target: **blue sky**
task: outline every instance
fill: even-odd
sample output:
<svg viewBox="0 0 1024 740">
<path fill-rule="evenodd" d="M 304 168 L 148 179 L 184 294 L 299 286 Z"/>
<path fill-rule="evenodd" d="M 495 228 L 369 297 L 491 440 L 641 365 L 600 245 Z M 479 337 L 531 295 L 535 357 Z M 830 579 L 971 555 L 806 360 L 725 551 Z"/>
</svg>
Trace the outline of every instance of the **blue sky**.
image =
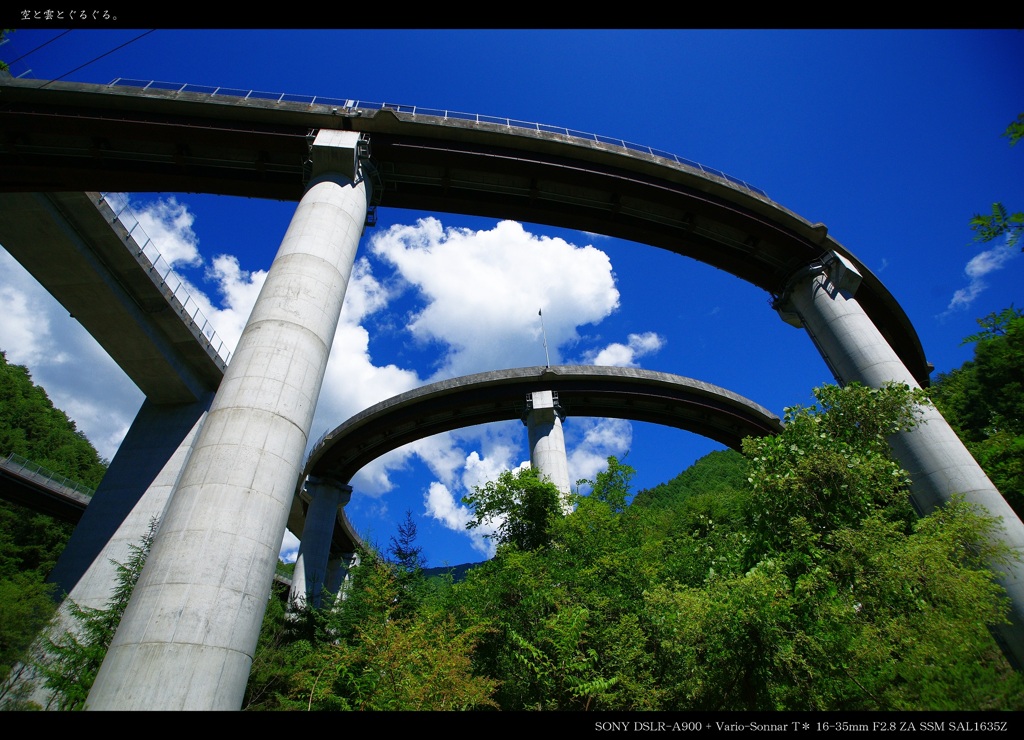
<svg viewBox="0 0 1024 740">
<path fill-rule="evenodd" d="M 936 373 L 954 368 L 972 355 L 960 339 L 976 330 L 975 318 L 1021 301 L 1021 253 L 1002 244 L 972 245 L 968 219 L 1000 199 L 1015 211 L 1024 208 L 1024 146 L 1011 148 L 1001 132 L 1024 108 L 1024 32 L 1011 30 L 655 30 L 74 30 L 17 30 L 0 50 L 15 76 L 103 83 L 122 77 L 416 105 L 535 121 L 610 136 L 676 153 L 751 183 L 802 218 L 819 223 L 884 281 L 913 321 Z M 425 382 L 492 368 L 544 364 L 536 313 L 541 301 L 553 362 L 629 364 L 696 378 L 737 392 L 781 415 L 784 407 L 811 402 L 811 389 L 832 379 L 809 339 L 770 310 L 766 293 L 714 268 L 650 247 L 570 230 L 453 215 L 379 209 L 377 226 L 365 232 L 312 434 L 313 439 L 371 403 Z M 467 536 L 459 500 L 469 487 L 528 459 L 525 428 L 516 422 L 435 438 L 373 465 L 358 476 L 348 514 L 359 530 L 384 546 L 409 508 L 430 565 L 480 560 L 488 544 Z M 202 299 L 220 335 L 236 338 L 290 218 L 293 204 L 178 193 L 130 194 L 143 224 Z M 0 343 L 10 360 L 25 365 L 107 457 L 111 456 L 142 399 L 138 391 L 6 254 L 0 251 Z M 636 489 L 668 480 L 718 444 L 684 432 L 645 424 L 570 418 L 565 423 L 571 478 L 592 477 L 609 453 L 637 467 Z"/>
</svg>

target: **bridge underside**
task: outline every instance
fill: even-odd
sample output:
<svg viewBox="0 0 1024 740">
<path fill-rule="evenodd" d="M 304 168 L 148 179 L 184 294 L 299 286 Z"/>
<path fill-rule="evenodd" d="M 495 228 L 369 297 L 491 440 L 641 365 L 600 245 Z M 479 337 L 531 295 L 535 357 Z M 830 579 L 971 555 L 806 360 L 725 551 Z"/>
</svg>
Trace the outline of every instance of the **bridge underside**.
<svg viewBox="0 0 1024 740">
<path fill-rule="evenodd" d="M 298 201 L 308 178 L 309 136 L 319 129 L 353 130 L 368 133 L 379 180 L 375 193 L 381 206 L 515 219 L 589 231 L 656 246 L 713 265 L 778 296 L 796 271 L 835 250 L 850 259 L 864 278 L 857 300 L 920 384 L 928 385 L 930 369 L 913 326 L 883 284 L 829 235 L 822 224 L 810 224 L 762 195 L 666 158 L 597 141 L 574 139 L 559 133 L 390 110 L 337 109 L 326 105 L 209 96 L 204 94 L 69 83 L 0 79 L 0 152 L 6 165 L 0 171 L 0 191 L 118 190 L 128 192 L 190 192 L 201 182 L 203 192 Z"/>
<path fill-rule="evenodd" d="M 172 290 L 154 273 L 152 264 L 97 192 L 57 192 L 53 193 L 0 193 L 0 244 L 89 332 L 151 402 L 162 404 L 192 403 L 218 387 L 226 365 L 185 311 Z"/>
<path fill-rule="evenodd" d="M 539 366 L 481 373 L 431 384 L 388 399 L 362 411 L 327 434 L 312 451 L 300 479 L 288 525 L 293 532 L 301 532 L 309 500 L 301 486 L 306 477 L 327 478 L 346 485 L 365 464 L 407 443 L 447 431 L 491 422 L 522 419 L 527 394 L 539 391 L 556 391 L 559 403 L 568 416 L 618 418 L 654 423 L 688 430 L 738 449 L 744 437 L 774 435 L 782 430 L 780 419 L 766 409 L 725 389 L 685 377 L 634 368 L 591 366 Z M 351 552 L 358 541 L 347 520 L 340 516 L 333 547 L 334 552 Z"/>
<path fill-rule="evenodd" d="M 41 479 L 9 467 L 0 460 L 0 498 L 10 502 L 53 517 L 61 521 L 76 524 L 80 521 L 90 500 L 88 496 L 60 486 L 47 479 Z"/>
</svg>

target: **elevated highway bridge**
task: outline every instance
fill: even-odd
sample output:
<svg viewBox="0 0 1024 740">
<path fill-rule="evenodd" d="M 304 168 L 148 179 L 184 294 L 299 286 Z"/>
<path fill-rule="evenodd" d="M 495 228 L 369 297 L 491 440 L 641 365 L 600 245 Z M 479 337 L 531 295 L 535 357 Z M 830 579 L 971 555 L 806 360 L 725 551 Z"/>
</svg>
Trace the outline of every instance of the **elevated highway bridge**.
<svg viewBox="0 0 1024 740">
<path fill-rule="evenodd" d="M 744 437 L 758 437 L 780 433 L 783 427 L 777 416 L 753 402 L 727 390 L 694 379 L 642 369 L 600 366 L 540 366 L 487 372 L 430 384 L 387 399 L 357 414 L 323 436 L 312 449 L 299 481 L 288 526 L 294 532 L 301 532 L 309 499 L 301 485 L 307 478 L 328 479 L 345 486 L 365 464 L 402 445 L 446 431 L 486 423 L 524 418 L 526 397 L 534 391 L 553 391 L 566 415 L 625 419 L 671 426 L 705 436 L 738 450 Z M 340 509 L 332 550 L 336 554 L 352 552 L 359 541 Z"/>
<path fill-rule="evenodd" d="M 77 549 L 58 565 L 58 581 L 72 586 L 88 580 L 70 561 L 87 562 L 138 522 L 144 502 L 169 501 L 153 553 L 89 700 L 97 708 L 231 709 L 239 707 L 285 522 L 303 512 L 294 482 L 308 475 L 345 478 L 366 460 L 429 428 L 439 430 L 515 413 L 507 388 L 539 382 L 579 409 L 682 425 L 727 440 L 738 435 L 696 411 L 714 406 L 711 417 L 771 433 L 771 421 L 679 380 L 555 367 L 535 378 L 537 369 L 431 387 L 385 402 L 342 425 L 303 467 L 302 459 L 329 347 L 364 223 L 372 224 L 377 206 L 516 219 L 614 236 L 705 262 L 765 290 L 782 319 L 806 330 L 839 383 L 928 385 L 930 366 L 908 317 L 882 283 L 821 224 L 809 223 L 742 182 L 667 153 L 550 126 L 402 106 L 158 84 L 100 85 L 0 78 L 0 241 L 65 305 L 82 305 L 83 321 L 102 325 L 105 311 L 135 325 L 127 331 L 146 359 L 129 372 L 148 397 L 87 512 L 91 525 L 76 528 Z M 298 201 L 294 218 L 231 363 L 221 365 L 186 321 L 173 320 L 131 263 L 113 255 L 102 228 L 92 228 L 94 192 L 197 192 Z M 891 439 L 894 452 L 913 477 L 912 500 L 926 513 L 959 492 L 1005 520 L 1004 543 L 1024 554 L 1024 527 L 939 414 L 925 407 L 920 425 Z M 94 306 L 74 302 L 83 291 L 34 252 L 37 228 L 95 279 Z M 1024 665 L 1024 564 L 1002 577 L 1012 604 L 1012 625 L 999 631 L 1012 662 Z M 131 366 L 133 352 L 118 350 L 119 337 L 107 337 L 111 356 Z"/>
<path fill-rule="evenodd" d="M 79 522 L 94 493 L 93 489 L 59 475 L 38 464 L 12 453 L 0 459 L 0 498 L 73 524 Z"/>
<path fill-rule="evenodd" d="M 599 233 L 665 249 L 720 268 L 779 297 L 797 270 L 836 251 L 850 261 L 862 276 L 857 300 L 920 385 L 928 385 L 930 368 L 917 335 L 907 316 L 885 286 L 820 224 L 811 224 L 768 198 L 762 191 L 669 153 L 551 126 L 409 106 L 281 95 L 256 96 L 247 91 L 179 86 L 100 85 L 0 78 L 0 192 L 114 191 L 129 192 L 196 192 L 298 201 L 308 182 L 311 134 L 324 128 L 359 132 L 369 136 L 371 159 L 379 181 L 372 198 L 380 206 L 514 219 Z"/>
</svg>

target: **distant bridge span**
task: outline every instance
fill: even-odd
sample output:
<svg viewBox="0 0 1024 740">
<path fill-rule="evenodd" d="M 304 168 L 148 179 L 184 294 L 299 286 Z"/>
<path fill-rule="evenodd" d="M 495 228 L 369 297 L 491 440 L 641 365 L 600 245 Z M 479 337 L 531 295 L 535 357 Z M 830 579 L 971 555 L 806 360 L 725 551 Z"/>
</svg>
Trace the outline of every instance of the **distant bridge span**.
<svg viewBox="0 0 1024 740">
<path fill-rule="evenodd" d="M 777 416 L 748 399 L 714 385 L 681 376 L 635 368 L 572 365 L 527 367 L 486 372 L 437 382 L 387 399 L 358 413 L 325 435 L 311 452 L 300 479 L 288 525 L 294 533 L 301 533 L 309 497 L 301 488 L 306 477 L 329 478 L 346 485 L 365 464 L 405 444 L 446 431 L 485 423 L 522 418 L 527 395 L 536 391 L 555 391 L 568 417 L 624 418 L 686 429 L 739 450 L 743 438 L 778 434 L 783 428 Z M 350 553 L 358 539 L 340 510 L 333 550 Z"/>
<path fill-rule="evenodd" d="M 72 524 L 78 524 L 91 499 L 93 489 L 53 472 L 38 464 L 12 453 L 5 457 L 0 457 L 0 498 L 48 515 Z"/>
</svg>

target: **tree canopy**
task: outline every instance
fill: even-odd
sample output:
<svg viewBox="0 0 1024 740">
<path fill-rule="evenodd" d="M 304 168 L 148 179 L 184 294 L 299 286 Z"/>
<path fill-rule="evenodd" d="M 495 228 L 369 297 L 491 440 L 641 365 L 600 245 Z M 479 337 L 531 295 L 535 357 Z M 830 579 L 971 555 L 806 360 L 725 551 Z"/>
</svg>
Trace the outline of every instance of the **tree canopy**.
<svg viewBox="0 0 1024 740">
<path fill-rule="evenodd" d="M 18 684 L 10 672 L 25 657 L 31 642 L 53 615 L 55 608 L 53 588 L 45 582 L 71 534 L 73 526 L 24 507 L 0 500 L 0 675 L 6 679 L 0 683 L 0 706 L 17 706 L 19 699 L 14 693 Z M 19 455 L 66 477 L 95 489 L 105 472 L 106 463 L 65 413 L 55 408 L 44 390 L 33 382 L 27 367 L 8 363 L 5 354 L 0 350 L 0 456 Z"/>
<path fill-rule="evenodd" d="M 414 590 L 402 585 L 401 554 L 417 552 L 408 526 L 393 543 L 391 562 L 368 554 L 345 597 L 318 617 L 324 627 L 285 646 L 266 629 L 262 640 L 286 665 L 268 675 L 258 650 L 259 678 L 250 683 L 251 708 L 353 709 L 498 708 L 506 710 L 876 710 L 1023 709 L 1024 683 L 1006 662 L 986 627 L 1006 621 L 1006 597 L 985 564 L 1010 556 L 988 537 L 997 521 L 959 500 L 919 520 L 908 503 L 907 475 L 893 459 L 885 440 L 893 431 L 912 425 L 923 394 L 902 385 L 876 389 L 820 387 L 814 406 L 790 408 L 782 435 L 745 442 L 742 456 L 734 452 L 711 453 L 674 481 L 676 494 L 638 494 L 630 505 L 633 470 L 615 458 L 573 498 L 574 510 L 565 515 L 557 497 L 532 472 L 507 473 L 467 498 L 479 522 L 497 512 L 515 525 L 497 531 L 497 555 L 469 571 L 464 580 L 422 578 Z"/>
<path fill-rule="evenodd" d="M 1019 242 L 1024 231 L 1024 212 L 1017 212 L 1009 213 L 1002 202 L 994 202 L 990 214 L 975 214 L 969 222 L 970 227 L 975 233 L 974 241 L 983 243 L 991 241 L 1001 236 L 1006 236 L 1008 246 L 1013 247 Z M 1024 137 L 1024 113 L 1020 113 L 1016 120 L 1010 123 L 1003 134 L 1009 141 L 1012 148 Z M 1024 251 L 1024 243 L 1021 250 Z"/>
<path fill-rule="evenodd" d="M 974 357 L 958 368 L 939 375 L 929 391 L 931 398 L 1017 514 L 1024 519 L 1024 312 L 1011 307 L 978 320 L 981 331 L 966 338 L 965 342 L 975 343 Z"/>
</svg>

